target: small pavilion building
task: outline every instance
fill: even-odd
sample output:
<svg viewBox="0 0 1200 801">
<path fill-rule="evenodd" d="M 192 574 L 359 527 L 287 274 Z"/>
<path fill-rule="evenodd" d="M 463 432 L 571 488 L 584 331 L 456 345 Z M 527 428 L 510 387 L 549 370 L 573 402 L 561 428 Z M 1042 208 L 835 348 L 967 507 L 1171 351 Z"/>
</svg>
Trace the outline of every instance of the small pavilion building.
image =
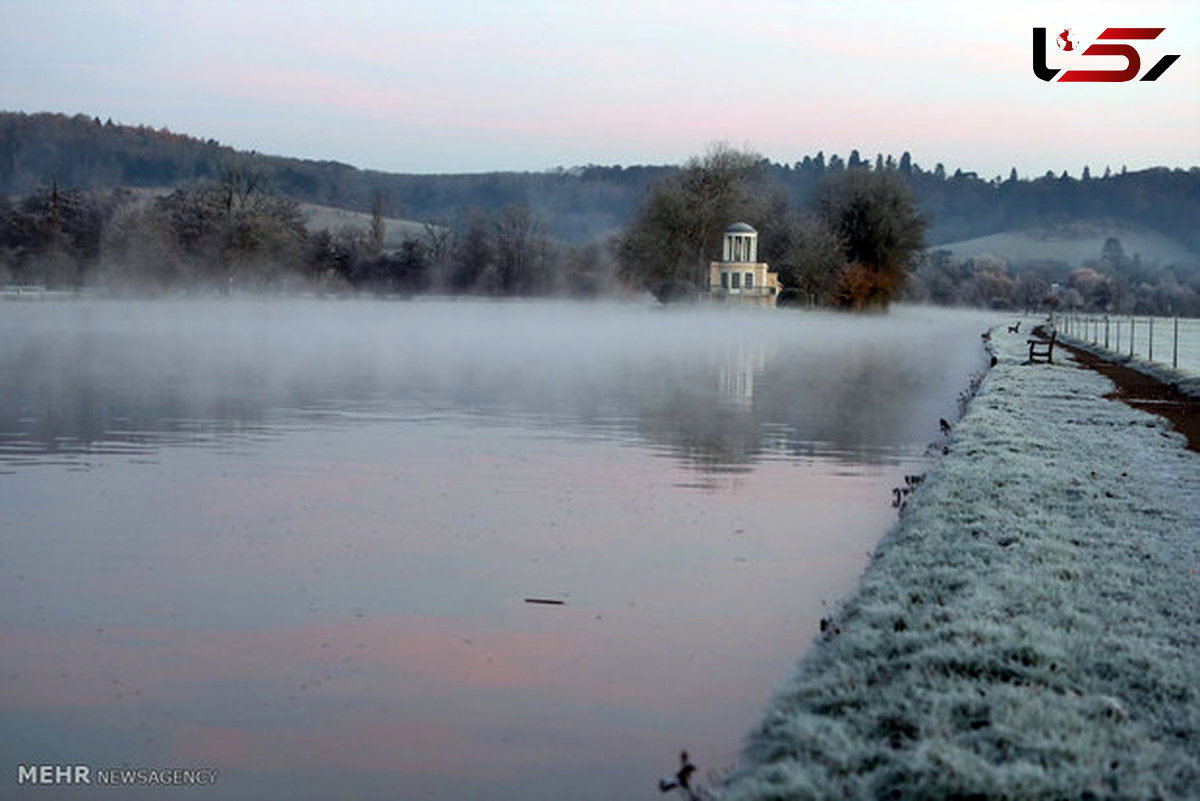
<svg viewBox="0 0 1200 801">
<path fill-rule="evenodd" d="M 770 272 L 768 264 L 757 260 L 757 230 L 743 222 L 736 222 L 724 230 L 721 260 L 710 262 L 708 294 L 709 300 L 742 305 L 772 307 L 776 305 L 781 287 L 776 272 Z"/>
</svg>

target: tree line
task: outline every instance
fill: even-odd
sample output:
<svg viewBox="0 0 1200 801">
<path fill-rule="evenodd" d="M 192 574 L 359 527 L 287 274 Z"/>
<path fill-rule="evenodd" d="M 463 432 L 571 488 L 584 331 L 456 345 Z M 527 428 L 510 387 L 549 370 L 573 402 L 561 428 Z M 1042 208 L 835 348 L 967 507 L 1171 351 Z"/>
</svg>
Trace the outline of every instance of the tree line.
<svg viewBox="0 0 1200 801">
<path fill-rule="evenodd" d="M 981 255 L 957 260 L 949 250 L 935 248 L 925 253 L 909 276 L 905 298 L 916 302 L 1020 310 L 1069 309 L 1086 311 L 1200 317 L 1200 265 L 1185 263 L 1163 265 L 1127 252 L 1119 237 L 1109 235 L 1097 252 L 1077 265 L 1045 258 L 1014 262 L 995 255 Z"/>
<path fill-rule="evenodd" d="M 277 191 L 297 200 L 370 213 L 378 195 L 388 198 L 393 216 L 447 222 L 475 207 L 493 215 L 510 206 L 528 207 L 554 239 L 572 244 L 598 240 L 623 227 L 639 208 L 652 184 L 682 169 L 679 165 L 579 166 L 537 172 L 448 175 L 395 174 L 359 169 L 343 163 L 238 153 L 220 143 L 144 126 L 128 126 L 84 115 L 0 113 L 0 194 L 20 197 L 48 185 L 55 174 L 61 185 L 95 190 L 116 187 L 172 187 L 219 178 L 224 164 L 232 157 L 251 157 Z M 1014 168 L 1007 176 L 981 176 L 974 172 L 919 164 L 909 153 L 864 155 L 853 149 L 847 156 L 819 152 L 789 164 L 764 161 L 763 170 L 793 208 L 806 206 L 825 177 L 851 170 L 893 172 L 909 185 L 927 222 L 926 240 L 935 246 L 1005 230 L 1085 218 L 1112 218 L 1140 224 L 1177 240 L 1200 253 L 1200 168 L 1126 171 L 1121 165 L 1080 165 L 1078 177 L 1062 172 L 1019 178 Z"/>
<path fill-rule="evenodd" d="M 674 167 L 584 167 L 535 173 L 434 176 L 387 175 L 343 165 L 240 153 L 209 140 L 80 116 L 0 113 L 0 186 L 15 197 L 0 197 L 0 282 L 68 286 L 94 284 L 155 290 L 182 287 L 265 289 L 300 287 L 329 291 L 482 293 L 491 295 L 598 294 L 634 289 L 686 293 L 702 286 L 724 225 L 738 219 L 760 230 L 760 253 L 789 289 L 785 301 L 855 307 L 882 305 L 892 298 L 1010 308 L 1060 304 L 1097 309 L 1200 313 L 1200 266 L 1158 263 L 1117 252 L 1119 241 L 1080 266 L 1045 260 L 1011 263 L 992 256 L 957 260 L 937 244 L 1029 224 L 1105 216 L 1144 224 L 1200 251 L 1200 170 L 1165 170 L 1046 175 L 1033 180 L 995 177 L 920 167 L 910 156 L 813 155 L 791 165 L 779 165 L 755 153 L 719 147 Z M 371 226 L 310 232 L 297 202 L 316 201 L 370 212 Z M 422 232 L 385 251 L 381 229 L 384 208 L 392 215 L 427 220 Z"/>
<path fill-rule="evenodd" d="M 215 177 L 162 193 L 139 193 L 128 189 L 90 190 L 60 186 L 57 180 L 15 201 L 0 196 L 0 285 L 30 285 L 58 289 L 97 287 L 116 292 L 154 293 L 180 290 L 363 292 L 391 295 L 437 293 L 530 296 L 560 294 L 589 297 L 614 292 L 613 271 L 603 244 L 564 245 L 548 235 L 541 220 L 525 206 L 508 206 L 493 214 L 476 208 L 448 225 L 429 224 L 388 251 L 384 249 L 386 222 L 377 203 L 369 225 L 310 231 L 297 201 L 277 191 L 251 160 L 231 159 Z"/>
<path fill-rule="evenodd" d="M 813 302 L 857 308 L 885 305 L 901 287 L 922 241 L 923 222 L 906 185 L 888 173 L 851 172 L 824 185 L 809 216 L 789 216 L 785 197 L 766 186 L 762 157 L 720 146 L 656 182 L 628 227 L 605 242 L 572 246 L 556 241 L 529 207 L 512 205 L 492 214 L 476 208 L 447 226 L 433 224 L 386 252 L 382 202 L 377 196 L 369 226 L 309 232 L 296 200 L 270 189 L 269 179 L 252 159 L 230 159 L 216 177 L 160 194 L 138 194 L 129 190 L 86 191 L 53 183 L 14 203 L 0 204 L 0 282 L 63 288 L 90 286 L 145 292 L 191 289 L 251 291 L 302 289 L 320 291 L 360 290 L 384 294 L 465 293 L 505 296 L 561 294 L 592 296 L 624 289 L 649 290 L 665 301 L 674 293 L 694 298 L 705 288 L 707 265 L 731 219 L 746 219 L 763 227 L 764 255 L 779 253 L 784 282 Z"/>
<path fill-rule="evenodd" d="M 703 157 L 690 158 L 679 170 L 657 181 L 616 243 L 620 275 L 625 281 L 639 284 L 665 300 L 696 296 L 706 286 L 708 261 L 719 251 L 722 228 L 734 219 L 748 222 L 759 231 L 759 258 L 775 268 L 785 289 L 780 302 L 854 309 L 884 307 L 894 299 L 1028 311 L 1060 308 L 1150 314 L 1200 315 L 1200 263 L 1184 261 L 1165 265 L 1126 251 L 1119 237 L 1109 235 L 1097 252 L 1079 264 L 1044 258 L 1007 259 L 996 254 L 957 258 L 949 249 L 925 248 L 929 214 L 917 201 L 905 160 L 866 162 L 853 155 L 845 165 L 824 173 L 804 204 L 793 204 L 784 188 L 772 180 L 770 165 L 757 154 L 718 146 Z"/>
<path fill-rule="evenodd" d="M 88 191 L 52 184 L 15 201 L 0 197 L 0 284 L 28 284 L 59 288 L 98 286 L 117 291 L 158 292 L 175 290 L 365 292 L 393 295 L 424 293 L 587 297 L 645 289 L 665 300 L 697 296 L 707 279 L 707 263 L 719 252 L 721 231 L 732 219 L 752 222 L 760 231 L 760 257 L 778 271 L 786 289 L 781 302 L 854 308 L 880 307 L 895 298 L 932 303 L 1030 309 L 1053 307 L 1160 314 L 1200 315 L 1200 267 L 1187 264 L 1161 265 L 1126 253 L 1119 238 L 1110 236 L 1100 253 L 1078 266 L 1043 259 L 1011 264 L 994 255 L 957 259 L 945 249 L 921 249 L 926 221 L 906 183 L 893 171 L 858 167 L 828 176 L 807 205 L 793 209 L 756 154 L 719 147 L 655 181 L 626 227 L 603 241 L 571 246 L 550 235 L 543 220 L 527 206 L 508 206 L 495 213 L 473 208 L 446 225 L 431 224 L 386 251 L 382 203 L 377 200 L 369 225 L 310 231 L 296 201 L 274 190 L 252 160 L 226 162 L 218 177 L 156 195 L 121 189 Z"/>
</svg>

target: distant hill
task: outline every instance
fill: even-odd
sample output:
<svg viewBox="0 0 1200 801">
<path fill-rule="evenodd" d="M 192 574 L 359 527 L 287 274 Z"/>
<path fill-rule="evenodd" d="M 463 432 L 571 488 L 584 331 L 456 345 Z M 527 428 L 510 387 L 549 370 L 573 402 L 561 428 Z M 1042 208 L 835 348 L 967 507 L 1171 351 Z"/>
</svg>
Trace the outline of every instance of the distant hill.
<svg viewBox="0 0 1200 801">
<path fill-rule="evenodd" d="M 395 174 L 360 169 L 337 161 L 316 161 L 240 152 L 217 142 L 144 126 L 128 126 L 84 115 L 0 112 L 0 195 L 26 195 L 56 178 L 60 186 L 94 189 L 121 187 L 172 187 L 219 177 L 228 164 L 250 162 L 267 177 L 270 187 L 300 202 L 369 214 L 377 200 L 389 218 L 433 222 L 459 228 L 475 209 L 495 213 L 509 206 L 526 206 L 541 222 L 548 233 L 563 243 L 592 242 L 624 227 L 654 182 L 676 171 L 676 166 L 587 166 L 545 171 L 446 175 Z M 908 182 L 930 224 L 925 237 L 932 246 L 961 245 L 1005 232 L 1047 229 L 1072 221 L 1106 219 L 1175 241 L 1182 250 L 1156 244 L 1152 251 L 1170 259 L 1200 252 L 1200 168 L 1185 170 L 1160 168 L 1092 177 L 1087 170 L 1078 178 L 1050 173 L 1035 179 L 983 178 L 971 172 L 947 173 L 940 163 L 930 169 L 914 163 L 908 154 L 863 159 L 855 149 L 847 158 L 819 153 L 790 165 L 764 162 L 777 189 L 793 208 L 803 208 L 822 178 L 845 169 L 893 169 Z M 1058 252 L 1071 246 L 1050 236 L 1042 244 Z M 1131 253 L 1143 245 L 1126 243 Z"/>
<path fill-rule="evenodd" d="M 653 181 L 674 167 L 593 167 L 543 172 L 436 175 L 393 174 L 360 169 L 337 161 L 316 161 L 236 151 L 211 139 L 203 140 L 163 129 L 122 125 L 83 115 L 0 112 L 0 195 L 25 195 L 57 179 L 59 185 L 89 189 L 120 187 L 171 187 L 218 178 L 228 163 L 250 161 L 267 176 L 271 188 L 302 202 L 369 213 L 378 196 L 390 217 L 450 224 L 479 209 L 493 213 L 511 205 L 526 206 L 548 223 L 549 233 L 566 242 L 585 242 L 621 228 Z"/>
<path fill-rule="evenodd" d="M 1084 221 L 1001 232 L 958 242 L 942 244 L 937 248 L 949 251 L 956 261 L 995 255 L 1013 264 L 1040 261 L 1057 261 L 1074 268 L 1099 257 L 1108 238 L 1115 237 L 1120 241 L 1125 253 L 1144 262 L 1155 262 L 1160 265 L 1179 264 L 1200 265 L 1200 254 L 1186 247 L 1176 239 L 1140 225 L 1110 220 Z"/>
</svg>

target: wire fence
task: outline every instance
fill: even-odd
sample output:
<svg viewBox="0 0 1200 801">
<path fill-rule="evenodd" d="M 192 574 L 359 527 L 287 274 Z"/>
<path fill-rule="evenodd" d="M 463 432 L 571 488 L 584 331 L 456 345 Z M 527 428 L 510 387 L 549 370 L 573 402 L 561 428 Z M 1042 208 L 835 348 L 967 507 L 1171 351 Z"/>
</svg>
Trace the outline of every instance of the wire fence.
<svg viewBox="0 0 1200 801">
<path fill-rule="evenodd" d="M 1106 350 L 1117 355 L 1169 366 L 1178 371 L 1200 376 L 1200 319 L 1191 318 L 1096 314 L 1088 314 L 1071 312 L 1055 315 L 1055 325 L 1064 335 Z"/>
</svg>

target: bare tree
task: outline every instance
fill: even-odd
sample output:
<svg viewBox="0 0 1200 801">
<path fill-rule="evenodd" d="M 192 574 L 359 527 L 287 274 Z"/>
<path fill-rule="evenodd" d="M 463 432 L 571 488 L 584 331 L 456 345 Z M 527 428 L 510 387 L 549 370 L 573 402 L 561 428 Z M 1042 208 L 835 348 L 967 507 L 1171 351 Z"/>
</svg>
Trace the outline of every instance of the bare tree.
<svg viewBox="0 0 1200 801">
<path fill-rule="evenodd" d="M 378 255 L 382 253 L 385 241 L 386 231 L 384 216 L 384 200 L 383 191 L 376 189 L 373 194 L 371 228 L 371 243 L 372 255 Z"/>
<path fill-rule="evenodd" d="M 226 214 L 231 217 L 235 212 L 243 212 L 248 210 L 252 200 L 266 189 L 266 175 L 264 170 L 245 157 L 226 161 L 222 167 L 218 186 Z"/>
<path fill-rule="evenodd" d="M 501 289 L 504 294 L 528 294 L 546 291 L 550 282 L 547 260 L 547 244 L 540 219 L 530 211 L 526 205 L 506 207 L 494 222 L 496 257 L 500 273 Z"/>
<path fill-rule="evenodd" d="M 730 223 L 740 220 L 755 221 L 765 214 L 771 195 L 765 189 L 766 180 L 765 160 L 755 152 L 735 149 L 726 144 L 712 145 L 704 156 L 690 158 L 679 171 L 655 184 L 627 230 L 618 250 L 621 278 L 657 292 L 660 287 L 681 283 L 699 287 L 706 281 L 708 263 L 718 247 L 721 233 Z"/>
<path fill-rule="evenodd" d="M 451 227 L 431 222 L 424 222 L 422 232 L 421 241 L 427 255 L 430 272 L 430 283 L 434 291 L 444 291 L 447 287 L 448 275 L 454 250 L 454 232 Z"/>
<path fill-rule="evenodd" d="M 831 301 L 838 285 L 839 277 L 847 266 L 843 244 L 839 238 L 822 219 L 813 215 L 798 215 L 790 220 L 786 228 L 786 241 L 778 261 L 780 279 L 785 288 L 794 292 L 784 297 L 798 297 L 805 306 L 825 305 Z"/>
</svg>

